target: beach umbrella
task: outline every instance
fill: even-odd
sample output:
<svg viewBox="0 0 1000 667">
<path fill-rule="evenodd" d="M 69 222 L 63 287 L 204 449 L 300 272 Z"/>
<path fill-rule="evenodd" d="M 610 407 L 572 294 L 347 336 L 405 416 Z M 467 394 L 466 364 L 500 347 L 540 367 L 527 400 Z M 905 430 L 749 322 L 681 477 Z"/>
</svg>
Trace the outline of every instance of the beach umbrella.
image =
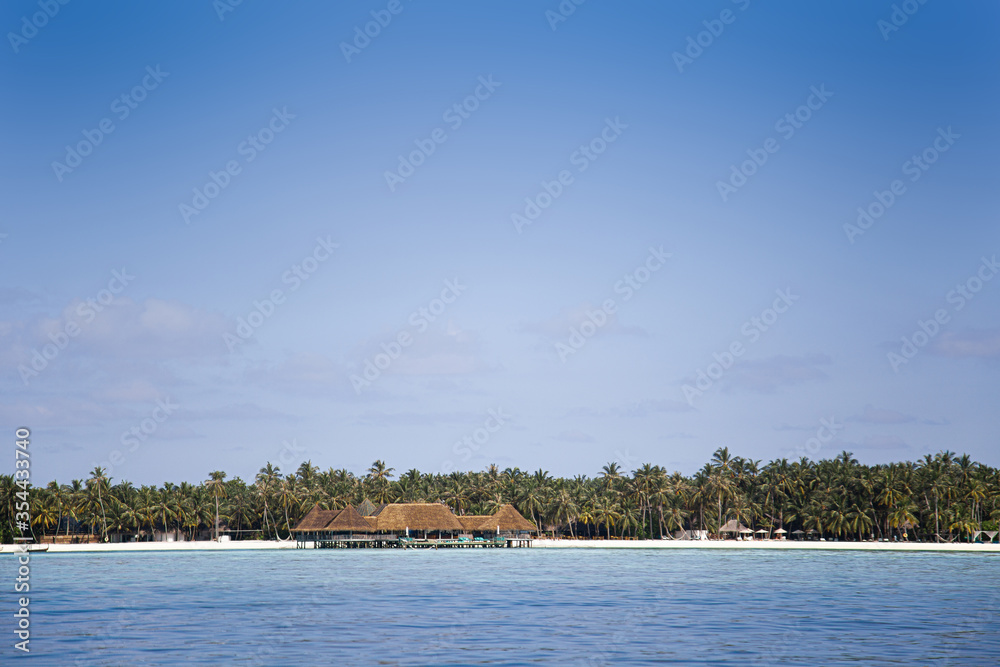
<svg viewBox="0 0 1000 667">
<path fill-rule="evenodd" d="M 773 532 L 775 532 L 775 534 L 783 534 L 787 533 L 787 531 L 781 528 L 780 528 Z"/>
<path fill-rule="evenodd" d="M 766 534 L 768 531 L 764 529 L 759 529 L 755 531 L 757 533 Z"/>
<path fill-rule="evenodd" d="M 742 534 L 752 534 L 754 531 L 748 528 L 744 527 L 740 528 L 738 532 Z"/>
</svg>

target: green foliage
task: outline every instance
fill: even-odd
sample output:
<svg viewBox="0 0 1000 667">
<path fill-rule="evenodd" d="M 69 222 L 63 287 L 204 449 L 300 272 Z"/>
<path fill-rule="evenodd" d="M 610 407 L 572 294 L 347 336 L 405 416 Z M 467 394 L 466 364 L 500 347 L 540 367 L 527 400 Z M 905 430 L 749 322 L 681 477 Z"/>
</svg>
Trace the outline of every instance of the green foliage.
<svg viewBox="0 0 1000 667">
<path fill-rule="evenodd" d="M 714 533 L 731 519 L 755 530 L 804 530 L 839 539 L 968 540 L 977 530 L 996 530 L 1000 512 L 1000 472 L 947 451 L 918 461 L 865 467 L 846 451 L 831 460 L 762 463 L 738 457 L 722 447 L 701 470 L 689 477 L 646 462 L 629 473 L 616 462 L 607 463 L 597 477 L 555 478 L 542 469 L 534 473 L 492 465 L 480 472 L 424 473 L 412 469 L 398 475 L 382 461 L 376 461 L 362 477 L 343 469 L 321 471 L 309 461 L 287 475 L 268 462 L 249 484 L 218 470 L 200 485 L 166 483 L 161 487 L 135 487 L 127 481 L 114 482 L 96 468 L 87 480 L 32 489 L 30 496 L 32 527 L 38 540 L 51 540 L 55 536 L 89 535 L 92 540 L 117 534 L 134 539 L 152 539 L 155 533 L 168 532 L 191 539 L 214 535 L 217 512 L 220 531 L 236 539 L 288 539 L 291 528 L 315 505 L 328 510 L 361 503 L 366 497 L 374 502 L 445 502 L 458 514 L 491 514 L 508 502 L 545 532 L 569 537 L 660 538 L 681 530 L 705 530 Z M 13 519 L 16 488 L 10 475 L 0 475 L 0 541 L 10 542 L 15 533 Z"/>
</svg>

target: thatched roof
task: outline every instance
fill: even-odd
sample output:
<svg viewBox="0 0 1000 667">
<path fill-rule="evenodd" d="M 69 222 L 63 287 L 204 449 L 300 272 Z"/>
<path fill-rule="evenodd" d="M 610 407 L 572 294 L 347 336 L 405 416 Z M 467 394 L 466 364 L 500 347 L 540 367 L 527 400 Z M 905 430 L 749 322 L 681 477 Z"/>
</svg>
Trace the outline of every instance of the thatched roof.
<svg viewBox="0 0 1000 667">
<path fill-rule="evenodd" d="M 537 528 L 534 523 L 526 519 L 510 504 L 505 504 L 492 516 L 486 518 L 480 526 L 479 530 L 486 531 L 495 531 L 498 525 L 501 532 L 508 531 L 522 531 L 537 532 Z"/>
<path fill-rule="evenodd" d="M 524 517 L 510 504 L 504 505 L 493 515 L 476 515 L 456 516 L 448 506 L 440 503 L 404 503 L 384 505 L 375 505 L 366 500 L 361 507 L 367 511 L 374 510 L 374 515 L 364 516 L 350 504 L 342 510 L 323 510 L 317 505 L 293 528 L 293 532 L 402 532 L 407 529 L 423 531 L 496 532 L 498 525 L 501 532 L 516 531 L 538 532 L 535 525 Z"/>
<path fill-rule="evenodd" d="M 483 524 L 484 520 L 491 518 L 487 515 L 465 515 L 456 517 L 464 530 L 467 531 L 473 531 L 480 530 L 480 526 Z"/>
<path fill-rule="evenodd" d="M 339 512 L 336 517 L 331 520 L 324 529 L 324 531 L 335 532 L 371 532 L 372 528 L 369 522 L 356 511 L 351 505 L 347 505 L 344 509 Z"/>
<path fill-rule="evenodd" d="M 333 520 L 337 517 L 341 510 L 322 510 L 317 504 L 302 518 L 292 530 L 294 532 L 314 532 L 321 531 Z"/>
<path fill-rule="evenodd" d="M 407 529 L 431 531 L 441 530 L 452 531 L 462 531 L 463 527 L 449 507 L 436 503 L 402 503 L 386 505 L 378 515 L 376 525 L 378 531 L 389 532 L 401 532 Z"/>
<path fill-rule="evenodd" d="M 750 530 L 747 527 L 737 522 L 738 521 L 734 519 L 729 521 L 721 528 L 720 528 L 719 532 L 737 532 Z"/>
</svg>

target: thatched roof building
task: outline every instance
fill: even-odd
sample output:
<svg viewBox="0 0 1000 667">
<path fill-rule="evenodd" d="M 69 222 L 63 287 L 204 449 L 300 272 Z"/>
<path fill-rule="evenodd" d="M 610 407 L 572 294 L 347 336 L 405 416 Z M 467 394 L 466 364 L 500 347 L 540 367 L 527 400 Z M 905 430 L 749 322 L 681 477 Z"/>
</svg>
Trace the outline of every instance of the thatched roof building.
<svg viewBox="0 0 1000 667">
<path fill-rule="evenodd" d="M 302 532 L 314 532 L 323 530 L 340 512 L 340 510 L 322 510 L 317 504 L 302 518 L 292 530 Z"/>
<path fill-rule="evenodd" d="M 323 530 L 333 532 L 349 532 L 353 533 L 364 532 L 372 532 L 372 525 L 351 506 L 349 505 L 338 512 L 337 516 L 332 519 Z"/>
<path fill-rule="evenodd" d="M 478 531 L 485 520 L 491 518 L 489 515 L 463 515 L 456 517 L 464 530 L 466 532 Z"/>
<path fill-rule="evenodd" d="M 498 530 L 501 532 L 537 532 L 536 526 L 531 522 L 526 519 L 510 504 L 505 504 L 493 515 L 486 518 L 480 526 L 479 530 L 486 532 L 493 530 Z"/>
<path fill-rule="evenodd" d="M 377 516 L 377 529 L 381 532 L 402 532 L 406 529 L 424 531 L 442 531 L 463 532 L 463 527 L 449 507 L 438 503 L 402 503 L 386 505 Z"/>
<path fill-rule="evenodd" d="M 321 510 L 317 504 L 291 531 L 298 533 L 400 533 L 407 531 L 462 533 L 537 532 L 535 525 L 526 519 L 510 504 L 504 505 L 493 515 L 476 515 L 456 516 L 448 506 L 440 503 L 396 503 L 385 505 L 375 505 L 366 499 L 359 507 L 372 514 L 364 515 L 350 505 L 341 510 Z"/>
<path fill-rule="evenodd" d="M 723 527 L 719 529 L 719 533 L 726 532 L 736 533 L 743 532 L 752 532 L 751 530 L 734 519 L 730 519 Z"/>
</svg>

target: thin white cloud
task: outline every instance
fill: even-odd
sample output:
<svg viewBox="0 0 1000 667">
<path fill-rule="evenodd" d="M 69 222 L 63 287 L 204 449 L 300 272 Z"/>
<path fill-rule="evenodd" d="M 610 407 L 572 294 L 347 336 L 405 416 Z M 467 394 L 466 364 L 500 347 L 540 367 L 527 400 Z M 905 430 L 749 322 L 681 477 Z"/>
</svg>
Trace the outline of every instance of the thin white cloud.
<svg viewBox="0 0 1000 667">
<path fill-rule="evenodd" d="M 602 315 L 607 318 L 606 322 L 597 329 L 597 335 L 622 335 L 645 336 L 649 335 L 643 328 L 635 326 L 626 326 L 621 324 L 616 313 L 608 315 L 599 307 L 586 302 L 576 307 L 561 311 L 553 317 L 540 321 L 519 323 L 517 332 L 537 335 L 551 342 L 568 339 L 573 328 L 579 329 L 580 325 L 586 322 L 592 322 L 596 318 L 599 322 Z M 593 318 L 587 315 L 593 313 Z"/>
<path fill-rule="evenodd" d="M 574 443 L 591 443 L 596 441 L 593 436 L 577 429 L 572 429 L 570 430 L 565 430 L 552 437 L 555 440 Z"/>
<path fill-rule="evenodd" d="M 859 415 L 849 417 L 844 421 L 849 421 L 868 424 L 899 424 L 917 421 L 915 417 L 890 409 L 879 409 L 869 404 L 865 406 L 863 412 Z"/>
<path fill-rule="evenodd" d="M 932 353 L 942 356 L 953 358 L 1000 358 L 1000 328 L 979 330 L 968 330 L 960 332 L 944 332 L 929 349 Z"/>
<path fill-rule="evenodd" d="M 752 392 L 770 394 L 781 388 L 800 385 L 806 383 L 826 380 L 829 376 L 821 367 L 831 364 L 831 358 L 823 353 L 798 356 L 779 355 L 757 360 L 746 360 L 734 365 L 721 380 L 725 390 L 743 390 Z"/>
</svg>

